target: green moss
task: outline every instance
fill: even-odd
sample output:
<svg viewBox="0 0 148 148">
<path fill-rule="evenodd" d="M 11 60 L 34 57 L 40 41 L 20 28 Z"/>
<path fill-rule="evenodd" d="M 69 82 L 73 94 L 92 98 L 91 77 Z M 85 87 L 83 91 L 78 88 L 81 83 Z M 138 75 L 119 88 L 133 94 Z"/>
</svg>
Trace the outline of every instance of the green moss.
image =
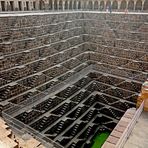
<svg viewBox="0 0 148 148">
<path fill-rule="evenodd" d="M 91 148 L 101 148 L 101 147 L 104 143 L 110 134 L 109 132 L 103 132 L 99 134 L 93 139 L 93 146 L 92 144 Z"/>
</svg>

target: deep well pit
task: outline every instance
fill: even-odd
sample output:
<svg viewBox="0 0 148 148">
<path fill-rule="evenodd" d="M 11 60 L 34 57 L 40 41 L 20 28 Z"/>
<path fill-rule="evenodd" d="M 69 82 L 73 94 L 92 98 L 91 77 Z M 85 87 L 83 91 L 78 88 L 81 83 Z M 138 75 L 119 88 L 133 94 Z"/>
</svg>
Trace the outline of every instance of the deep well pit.
<svg viewBox="0 0 148 148">
<path fill-rule="evenodd" d="M 15 14 L 8 15 L 6 14 L 0 15 L 0 104 L 3 116 L 8 122 L 12 128 L 27 132 L 41 138 L 45 143 L 48 148 L 48 142 L 53 144 L 55 147 L 74 148 L 90 148 L 96 135 L 102 132 L 106 132 L 110 133 L 114 128 L 127 109 L 132 107 L 136 107 L 137 98 L 143 83 L 147 78 L 148 66 L 148 33 L 148 15 L 144 14 L 138 14 L 131 13 L 127 14 L 121 13 L 114 13 L 110 14 L 106 13 L 78 11 L 79 12 L 51 12 L 37 13 Z"/>
</svg>

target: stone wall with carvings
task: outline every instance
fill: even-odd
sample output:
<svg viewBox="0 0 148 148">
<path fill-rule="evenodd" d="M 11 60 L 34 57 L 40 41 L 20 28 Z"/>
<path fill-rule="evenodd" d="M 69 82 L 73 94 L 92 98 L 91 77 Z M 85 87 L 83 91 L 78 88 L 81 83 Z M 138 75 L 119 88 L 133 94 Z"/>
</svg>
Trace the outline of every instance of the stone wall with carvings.
<svg viewBox="0 0 148 148">
<path fill-rule="evenodd" d="M 20 0 L 11 1 L 9 0 L 2 0 L 4 1 L 0 1 L 0 11 L 23 11 L 42 10 L 83 10 L 101 10 L 101 11 L 105 10 L 109 7 L 114 11 L 124 11 L 127 9 L 130 11 L 147 11 L 148 9 L 148 1 L 146 0 L 48 0 Z"/>
<path fill-rule="evenodd" d="M 54 78 L 66 73 L 65 79 L 77 72 L 71 70 L 76 67 L 82 69 L 87 66 L 86 63 L 91 64 L 88 60 L 104 64 L 97 67 L 98 69 L 107 71 L 102 66 L 115 69 L 107 72 L 126 77 L 130 77 L 141 82 L 144 82 L 146 78 L 147 68 L 147 52 L 148 46 L 147 42 L 148 36 L 147 32 L 148 30 L 148 24 L 144 21 L 148 20 L 148 16 L 144 14 L 138 15 L 112 14 L 112 15 L 104 13 L 82 13 L 78 12 L 72 13 L 64 13 L 43 13 L 39 15 L 35 14 L 15 15 L 10 16 L 6 15 L 0 18 L 0 79 L 1 77 L 0 86 L 1 102 L 2 106 L 8 107 L 11 102 L 20 102 L 25 100 L 25 99 L 40 93 L 40 89 L 46 89 L 53 86 L 61 81 Z M 48 87 L 46 88 L 47 82 L 49 82 Z"/>
</svg>

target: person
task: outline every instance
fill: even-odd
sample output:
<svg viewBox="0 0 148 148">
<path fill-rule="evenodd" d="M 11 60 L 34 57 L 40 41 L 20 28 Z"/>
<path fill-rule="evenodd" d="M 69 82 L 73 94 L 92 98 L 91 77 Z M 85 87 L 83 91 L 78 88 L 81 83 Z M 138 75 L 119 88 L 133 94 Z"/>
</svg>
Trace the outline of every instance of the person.
<svg viewBox="0 0 148 148">
<path fill-rule="evenodd" d="M 109 6 L 106 7 L 106 12 L 109 12 Z"/>
<path fill-rule="evenodd" d="M 109 9 L 108 7 L 110 13 L 112 13 L 112 9 L 111 5 L 109 5 Z"/>
<path fill-rule="evenodd" d="M 128 9 L 126 7 L 125 12 L 125 14 L 128 14 Z"/>
<path fill-rule="evenodd" d="M 100 11 L 103 11 L 103 6 L 101 4 L 100 9 Z"/>
</svg>

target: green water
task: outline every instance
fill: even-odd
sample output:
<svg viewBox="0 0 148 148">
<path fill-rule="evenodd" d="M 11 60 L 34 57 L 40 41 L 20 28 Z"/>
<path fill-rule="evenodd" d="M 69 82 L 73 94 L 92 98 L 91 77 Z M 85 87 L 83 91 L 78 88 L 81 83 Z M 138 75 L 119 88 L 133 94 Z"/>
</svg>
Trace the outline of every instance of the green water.
<svg viewBox="0 0 148 148">
<path fill-rule="evenodd" d="M 93 140 L 93 146 L 92 144 L 91 148 L 101 148 L 101 147 L 106 140 L 110 134 L 109 132 L 103 132 L 101 133 L 100 133 L 97 135 L 96 136 Z"/>
</svg>

